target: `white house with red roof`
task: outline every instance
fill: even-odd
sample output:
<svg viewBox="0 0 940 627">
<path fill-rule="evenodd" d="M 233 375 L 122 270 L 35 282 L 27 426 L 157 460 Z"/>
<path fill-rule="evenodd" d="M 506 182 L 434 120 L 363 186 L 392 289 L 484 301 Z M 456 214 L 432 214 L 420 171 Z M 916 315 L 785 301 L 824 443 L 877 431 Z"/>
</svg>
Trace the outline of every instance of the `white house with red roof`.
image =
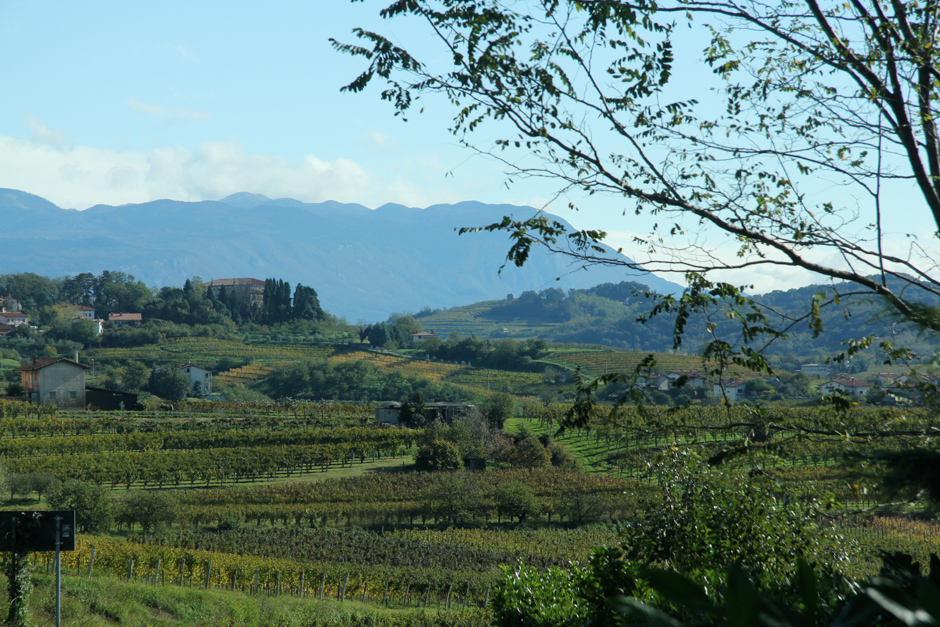
<svg viewBox="0 0 940 627">
<path fill-rule="evenodd" d="M 727 381 L 721 381 L 713 384 L 712 389 L 714 396 L 721 398 L 726 398 L 728 401 L 733 402 L 745 398 L 745 391 L 746 379 L 733 378 Z"/>
<path fill-rule="evenodd" d="M 0 323 L 14 327 L 29 323 L 29 318 L 27 315 L 20 312 L 0 312 Z"/>
<path fill-rule="evenodd" d="M 838 377 L 819 386 L 820 394 L 827 395 L 838 392 L 848 396 L 855 397 L 863 396 L 871 389 L 872 385 L 851 377 Z"/>
</svg>

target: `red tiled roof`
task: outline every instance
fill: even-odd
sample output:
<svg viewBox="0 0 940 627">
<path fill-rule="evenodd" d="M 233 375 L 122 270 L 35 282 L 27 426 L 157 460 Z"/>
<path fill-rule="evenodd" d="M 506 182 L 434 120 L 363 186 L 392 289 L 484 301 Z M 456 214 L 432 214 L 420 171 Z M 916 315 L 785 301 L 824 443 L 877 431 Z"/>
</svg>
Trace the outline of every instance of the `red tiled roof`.
<svg viewBox="0 0 940 627">
<path fill-rule="evenodd" d="M 135 321 L 139 322 L 142 321 L 142 313 L 112 313 L 108 315 L 110 321 Z"/>
<path fill-rule="evenodd" d="M 835 379 L 826 383 L 835 383 L 841 385 L 845 387 L 871 387 L 871 384 L 863 382 L 854 378 L 849 377 L 845 379 Z"/>
<path fill-rule="evenodd" d="M 88 370 L 91 367 L 71 360 L 64 357 L 53 357 L 34 361 L 28 364 L 15 368 L 15 370 L 22 371 L 34 371 L 57 363 L 62 362 L 77 366 Z"/>
<path fill-rule="evenodd" d="M 82 305 L 73 305 L 72 307 L 77 310 L 82 311 L 95 311 L 95 308 Z"/>
<path fill-rule="evenodd" d="M 0 316 L 3 316 L 7 318 L 28 318 L 28 315 L 18 312 L 4 312 L 0 314 Z"/>
</svg>

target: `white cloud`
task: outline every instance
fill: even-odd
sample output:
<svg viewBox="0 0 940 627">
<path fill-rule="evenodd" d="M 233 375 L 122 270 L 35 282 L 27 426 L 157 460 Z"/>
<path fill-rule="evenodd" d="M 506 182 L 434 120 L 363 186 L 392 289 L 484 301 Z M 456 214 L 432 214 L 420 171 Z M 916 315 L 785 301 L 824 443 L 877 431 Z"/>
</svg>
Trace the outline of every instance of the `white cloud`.
<svg viewBox="0 0 940 627">
<path fill-rule="evenodd" d="M 209 113 L 182 109 L 173 109 L 154 104 L 147 103 L 131 98 L 127 98 L 123 102 L 134 111 L 166 120 L 182 119 L 203 122 L 209 121 L 213 118 Z"/>
<path fill-rule="evenodd" d="M 313 155 L 294 161 L 263 155 L 246 154 L 240 144 L 229 142 L 207 142 L 193 148 L 165 147 L 147 152 L 74 146 L 62 148 L 38 142 L 0 136 L 0 187 L 15 188 L 42 196 L 62 207 L 83 209 L 97 204 L 115 205 L 144 202 L 162 198 L 191 201 L 221 198 L 239 191 L 259 193 L 272 197 L 289 197 L 308 202 L 333 200 L 375 207 L 390 201 L 416 207 L 440 202 L 454 202 L 465 199 L 458 191 L 443 187 L 436 189 L 411 183 L 405 173 L 384 177 L 367 171 L 355 161 L 343 158 L 325 161 Z"/>
<path fill-rule="evenodd" d="M 380 152 L 391 152 L 398 149 L 398 145 L 396 140 L 393 136 L 383 132 L 375 131 L 363 133 L 363 138 L 365 142 L 373 151 Z"/>
<path fill-rule="evenodd" d="M 26 114 L 27 120 L 30 130 L 32 136 L 37 140 L 44 143 L 56 145 L 63 145 L 67 143 L 68 138 L 66 133 L 59 131 L 55 131 L 31 115 Z"/>
</svg>

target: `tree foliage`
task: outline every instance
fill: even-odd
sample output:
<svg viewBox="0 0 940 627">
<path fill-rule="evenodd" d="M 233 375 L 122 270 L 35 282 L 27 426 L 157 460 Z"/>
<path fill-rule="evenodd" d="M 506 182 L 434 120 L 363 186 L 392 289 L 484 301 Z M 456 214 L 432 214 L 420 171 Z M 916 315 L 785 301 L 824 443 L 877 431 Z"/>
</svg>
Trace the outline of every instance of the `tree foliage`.
<svg viewBox="0 0 940 627">
<path fill-rule="evenodd" d="M 809 329 L 814 338 L 825 331 L 820 312 L 830 306 L 852 315 L 843 298 L 862 294 L 880 301 L 896 318 L 934 332 L 940 329 L 937 307 L 923 305 L 924 295 L 940 295 L 932 249 L 936 235 L 900 234 L 889 213 L 896 202 L 933 231 L 940 225 L 940 144 L 936 127 L 940 67 L 934 32 L 940 10 L 938 3 L 884 3 L 879 0 L 823 4 L 815 0 L 781 0 L 773 3 L 683 0 L 648 2 L 549 0 L 521 5 L 503 0 L 416 0 L 394 3 L 381 12 L 385 19 L 414 18 L 425 23 L 433 44 L 428 59 L 443 52 L 449 64 L 429 63 L 378 32 L 355 29 L 358 44 L 333 43 L 338 50 L 365 59 L 366 69 L 344 88 L 358 93 L 375 80 L 386 83 L 381 96 L 405 117 L 421 97 L 441 94 L 454 110 L 451 131 L 473 148 L 505 164 L 511 178 L 541 178 L 556 185 L 559 195 L 609 196 L 617 213 L 649 214 L 656 222 L 649 233 L 635 238 L 637 264 L 611 255 L 600 230 L 574 230 L 544 214 L 461 230 L 506 231 L 512 240 L 506 263 L 524 265 L 534 245 L 575 258 L 578 262 L 622 265 L 630 269 L 681 273 L 688 282 L 683 295 L 660 297 L 643 321 L 667 314 L 673 321 L 673 348 L 681 348 L 690 318 L 705 315 L 703 356 L 717 365 L 710 374 L 720 377 L 727 363 L 769 371 L 763 351 L 795 329 Z M 772 268 L 805 272 L 828 281 L 826 289 L 807 298 L 800 313 L 784 315 L 748 296 L 748 288 L 721 281 L 720 271 Z M 890 335 L 859 337 L 834 358 L 846 358 L 877 344 L 891 362 L 915 358 Z M 714 80 L 714 90 L 693 94 L 675 84 L 682 54 Z M 704 36 L 704 51 L 673 45 L 688 26 Z M 722 254 L 715 242 L 735 244 L 735 254 Z"/>
</svg>

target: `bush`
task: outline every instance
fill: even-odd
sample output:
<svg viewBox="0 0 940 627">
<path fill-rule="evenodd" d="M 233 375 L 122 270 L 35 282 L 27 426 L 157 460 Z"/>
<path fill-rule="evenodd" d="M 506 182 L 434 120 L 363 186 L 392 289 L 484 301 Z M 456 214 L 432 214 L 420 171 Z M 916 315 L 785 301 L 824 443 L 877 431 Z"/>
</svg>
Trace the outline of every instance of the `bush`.
<svg viewBox="0 0 940 627">
<path fill-rule="evenodd" d="M 523 484 L 515 481 L 506 481 L 498 485 L 494 493 L 494 500 L 498 516 L 501 518 L 506 515 L 510 521 L 515 517 L 521 523 L 529 516 L 537 512 L 534 494 L 530 488 Z"/>
<path fill-rule="evenodd" d="M 179 508 L 175 499 L 169 494 L 162 492 L 133 492 L 125 495 L 120 502 L 116 519 L 117 523 L 129 526 L 139 524 L 145 533 L 150 533 L 166 525 L 172 525 L 178 518 Z"/>
<path fill-rule="evenodd" d="M 429 443 L 420 447 L 415 457 L 415 466 L 417 470 L 430 472 L 437 471 L 451 471 L 461 469 L 462 461 L 457 446 L 449 441 L 436 439 Z"/>
<path fill-rule="evenodd" d="M 81 531 L 96 532 L 103 531 L 109 528 L 111 523 L 111 506 L 108 490 L 102 486 L 79 480 L 71 479 L 59 486 L 49 494 L 49 504 L 53 509 L 76 510 L 77 525 Z"/>
</svg>

